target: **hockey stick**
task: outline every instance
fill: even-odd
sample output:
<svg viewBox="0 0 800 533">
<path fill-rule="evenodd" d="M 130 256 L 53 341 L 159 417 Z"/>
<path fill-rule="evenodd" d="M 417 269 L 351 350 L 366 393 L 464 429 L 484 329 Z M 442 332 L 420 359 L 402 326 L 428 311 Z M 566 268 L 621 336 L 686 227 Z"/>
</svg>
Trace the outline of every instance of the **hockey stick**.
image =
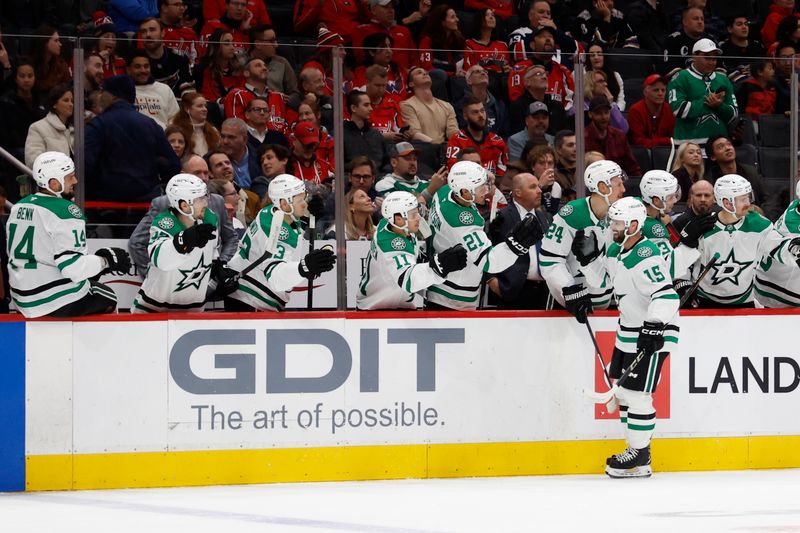
<svg viewBox="0 0 800 533">
<path fill-rule="evenodd" d="M 315 237 L 315 222 L 316 224 L 315 216 L 309 212 L 309 253 L 314 251 Z M 313 309 L 313 276 L 308 281 L 307 307 L 308 311 Z"/>
<path fill-rule="evenodd" d="M 587 318 L 585 323 L 595 349 L 595 352 L 602 368 L 606 382 L 611 389 L 613 384 L 607 370 L 606 366 L 602 357 L 600 348 L 587 316 Z"/>
<path fill-rule="evenodd" d="M 634 359 L 626 369 L 623 369 L 622 375 L 612 387 L 607 392 L 599 393 L 594 391 L 584 390 L 584 394 L 596 403 L 605 404 L 615 397 L 618 390 L 622 386 L 644 357 L 646 355 L 644 350 L 640 350 Z M 661 328 L 660 333 L 663 334 L 669 322 L 678 314 L 681 307 L 692 297 L 694 293 L 699 287 L 700 283 L 720 258 L 719 253 L 715 253 L 709 262 L 700 273 L 697 279 L 681 300 L 678 309 L 671 319 Z"/>
</svg>

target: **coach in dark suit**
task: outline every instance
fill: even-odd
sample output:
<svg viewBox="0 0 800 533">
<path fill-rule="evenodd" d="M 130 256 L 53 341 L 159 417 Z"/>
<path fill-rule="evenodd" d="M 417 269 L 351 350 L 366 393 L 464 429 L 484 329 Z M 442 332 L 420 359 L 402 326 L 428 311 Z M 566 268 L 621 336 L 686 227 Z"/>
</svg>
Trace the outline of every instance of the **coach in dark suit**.
<svg viewBox="0 0 800 533">
<path fill-rule="evenodd" d="M 491 277 L 487 283 L 491 291 L 489 302 L 494 303 L 501 309 L 546 309 L 549 295 L 548 289 L 539 269 L 539 258 L 540 242 L 531 247 L 528 253 L 519 257 L 511 267 Z M 537 178 L 531 173 L 519 173 L 512 180 L 512 198 L 508 206 L 499 211 L 497 217 L 489 227 L 489 236 L 494 244 L 502 242 L 515 226 L 526 216 L 536 216 L 542 228 L 546 232 L 552 220 L 552 216 L 541 208 L 542 192 Z"/>
</svg>

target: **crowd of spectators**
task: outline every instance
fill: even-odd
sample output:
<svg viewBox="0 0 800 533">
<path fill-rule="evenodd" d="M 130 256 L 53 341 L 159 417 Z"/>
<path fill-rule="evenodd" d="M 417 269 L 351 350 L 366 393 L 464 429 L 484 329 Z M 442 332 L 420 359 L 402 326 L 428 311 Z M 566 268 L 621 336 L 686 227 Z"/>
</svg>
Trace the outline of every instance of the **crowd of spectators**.
<svg viewBox="0 0 800 533">
<path fill-rule="evenodd" d="M 703 0 L 457 0 L 449 3 L 432 0 L 133 0 L 44 1 L 8 0 L 0 3 L 0 71 L 2 75 L 0 146 L 29 165 L 40 152 L 55 150 L 84 158 L 86 199 L 146 203 L 162 195 L 163 185 L 173 174 L 202 158 L 207 178 L 239 224 L 245 226 L 269 200 L 265 194 L 271 178 L 286 171 L 308 181 L 313 194 L 323 198 L 327 219 L 320 228 L 333 231 L 334 129 L 341 128 L 344 140 L 347 238 L 369 238 L 375 226 L 365 219 L 368 205 L 377 220 L 385 180 L 408 187 L 425 203 L 442 183 L 441 172 L 464 155 L 475 157 L 490 171 L 503 201 L 512 195 L 515 174 L 519 189 L 535 179 L 544 193 L 541 203 L 549 212 L 574 196 L 576 159 L 575 120 L 584 120 L 584 148 L 619 163 L 632 181 L 651 168 L 671 168 L 682 184 L 684 202 L 693 183 L 735 170 L 753 183 L 757 202 L 773 220 L 789 200 L 765 178 L 787 179 L 786 175 L 766 174 L 759 154 L 761 117 L 787 116 L 791 105 L 789 78 L 800 53 L 800 12 L 794 0 L 734 0 L 710 4 Z M 0 159 L 0 184 L 11 203 L 19 198 L 18 169 Z M 584 94 L 575 94 L 574 52 L 586 52 Z M 74 117 L 72 81 L 82 77 L 84 117 Z M 333 58 L 344 58 L 343 86 L 334 87 Z M 339 97 L 345 109 L 344 124 L 333 123 L 333 102 Z M 77 144 L 74 133 L 75 120 L 85 121 L 85 139 Z M 82 37 L 83 63 L 74 61 L 75 37 Z M 89 212 L 90 222 L 120 215 Z M 125 215 L 125 222 L 138 223 L 141 212 Z M 674 154 L 665 162 L 656 156 L 672 148 Z M 551 160 L 545 177 L 542 163 Z"/>
</svg>

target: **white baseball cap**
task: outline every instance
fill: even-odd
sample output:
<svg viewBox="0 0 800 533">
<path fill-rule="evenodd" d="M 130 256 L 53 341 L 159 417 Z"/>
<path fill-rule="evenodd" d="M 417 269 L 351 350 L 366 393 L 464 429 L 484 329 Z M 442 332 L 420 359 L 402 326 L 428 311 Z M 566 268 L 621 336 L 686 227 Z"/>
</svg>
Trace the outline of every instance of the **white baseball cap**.
<svg viewBox="0 0 800 533">
<path fill-rule="evenodd" d="M 694 45 L 692 49 L 692 53 L 706 53 L 713 52 L 722 53 L 721 49 L 717 47 L 713 40 L 706 38 L 704 38 L 697 41 Z"/>
</svg>

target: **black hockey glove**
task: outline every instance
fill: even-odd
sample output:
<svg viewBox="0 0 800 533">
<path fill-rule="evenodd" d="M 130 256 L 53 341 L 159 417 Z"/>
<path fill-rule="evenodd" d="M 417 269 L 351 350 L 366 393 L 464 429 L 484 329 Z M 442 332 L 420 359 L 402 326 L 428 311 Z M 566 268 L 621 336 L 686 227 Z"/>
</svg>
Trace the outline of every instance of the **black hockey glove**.
<svg viewBox="0 0 800 533">
<path fill-rule="evenodd" d="M 716 214 L 708 214 L 701 217 L 691 217 L 680 233 L 680 242 L 685 245 L 692 248 L 697 248 L 699 244 L 699 240 L 702 236 L 713 228 L 717 220 Z"/>
<path fill-rule="evenodd" d="M 309 214 L 314 216 L 318 220 L 323 217 L 324 213 L 324 201 L 321 195 L 317 194 L 310 197 L 308 201 L 308 207 L 307 207 Z"/>
<path fill-rule="evenodd" d="M 562 288 L 562 294 L 564 298 L 566 310 L 575 316 L 579 323 L 585 324 L 587 320 L 587 315 L 592 313 L 592 302 L 587 289 L 581 284 L 577 284 Z"/>
<path fill-rule="evenodd" d="M 298 266 L 299 273 L 304 277 L 308 279 L 313 279 L 323 273 L 332 270 L 336 260 L 336 257 L 330 248 L 324 248 L 311 251 L 301 260 Z"/>
<path fill-rule="evenodd" d="M 664 324 L 659 322 L 653 322 L 645 321 L 640 329 L 637 344 L 637 350 L 646 354 L 644 355 L 650 355 L 659 352 L 664 345 L 664 338 L 663 336 Z"/>
<path fill-rule="evenodd" d="M 787 247 L 788 252 L 794 257 L 796 263 L 800 268 L 800 237 L 794 237 L 789 243 Z"/>
<path fill-rule="evenodd" d="M 492 243 L 496 243 L 502 240 L 504 236 L 501 233 L 501 229 L 504 223 L 504 218 L 502 212 L 499 211 L 489 225 L 487 231 L 487 235 Z"/>
<path fill-rule="evenodd" d="M 579 230 L 576 234 L 571 247 L 571 251 L 581 265 L 582 266 L 586 266 L 600 255 L 600 250 L 598 244 L 596 235 L 592 232 L 587 235 L 584 230 Z"/>
<path fill-rule="evenodd" d="M 119 248 L 101 248 L 94 253 L 106 261 L 107 267 L 100 273 L 103 274 L 107 273 L 126 274 L 131 270 L 130 256 L 126 250 Z"/>
<path fill-rule="evenodd" d="M 190 252 L 195 248 L 202 248 L 211 240 L 215 238 L 216 226 L 206 223 L 202 223 L 190 227 L 182 231 L 174 236 L 173 241 L 175 247 L 178 252 L 182 254 L 186 254 Z"/>
<path fill-rule="evenodd" d="M 531 246 L 542 239 L 543 235 L 543 231 L 536 216 L 530 216 L 523 219 L 514 227 L 510 235 L 504 240 L 508 246 L 516 255 L 521 256 L 526 254 Z"/>
<path fill-rule="evenodd" d="M 441 277 L 444 278 L 451 272 L 460 270 L 466 267 L 467 261 L 467 251 L 460 243 L 452 247 L 432 256 L 429 263 L 434 272 Z"/>
<path fill-rule="evenodd" d="M 673 282 L 673 286 L 681 301 L 683 301 L 684 297 L 688 292 L 691 288 L 693 284 L 691 280 L 683 279 L 675 279 Z"/>
<path fill-rule="evenodd" d="M 215 260 L 212 262 L 211 275 L 211 279 L 217 282 L 216 293 L 220 296 L 226 296 L 236 291 L 239 285 L 238 281 L 240 273 L 230 268 L 221 260 Z"/>
</svg>

